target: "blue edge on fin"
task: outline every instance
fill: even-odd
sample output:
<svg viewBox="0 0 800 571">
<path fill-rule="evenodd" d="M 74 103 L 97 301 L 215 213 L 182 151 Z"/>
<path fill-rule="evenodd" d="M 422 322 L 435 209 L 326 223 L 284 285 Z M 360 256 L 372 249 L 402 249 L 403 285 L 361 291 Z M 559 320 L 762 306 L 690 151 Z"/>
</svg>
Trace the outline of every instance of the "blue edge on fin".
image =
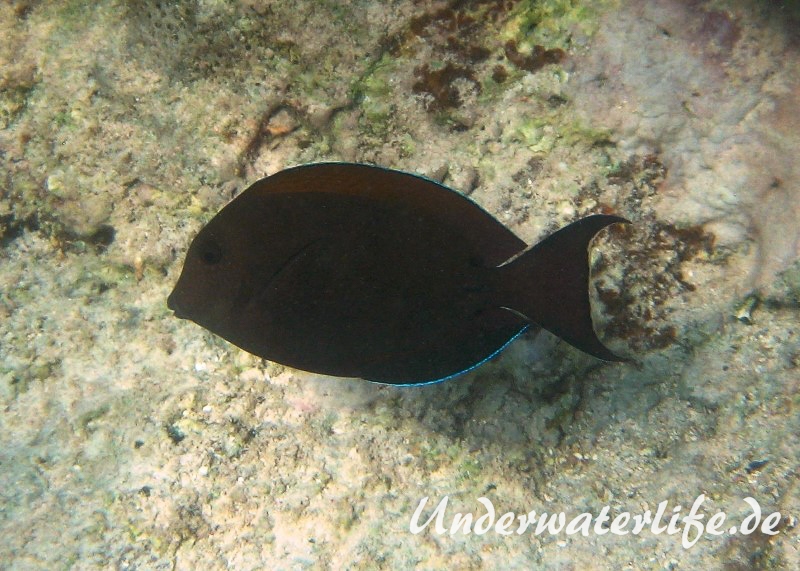
<svg viewBox="0 0 800 571">
<path fill-rule="evenodd" d="M 526 332 L 530 325 L 526 325 L 503 345 L 487 357 L 463 370 L 435 380 L 399 384 L 391 383 L 386 383 L 379 381 L 368 381 L 375 384 L 398 387 L 416 387 L 437 384 L 472 371 L 495 357 L 499 354 L 510 344 L 525 332 Z"/>
<path fill-rule="evenodd" d="M 500 353 L 511 343 L 526 331 L 530 325 L 526 325 L 497 350 L 482 360 L 470 366 L 463 370 L 435 380 L 398 384 L 367 380 L 372 383 L 388 386 L 401 387 L 416 387 L 437 384 L 472 371 L 495 357 Z M 344 161 L 324 161 L 317 163 L 312 163 L 312 165 L 324 164 L 343 165 L 351 165 L 356 164 L 393 172 L 399 172 L 425 180 L 438 186 L 469 202 L 490 216 L 493 216 L 476 202 L 468 196 L 437 181 L 420 174 L 403 171 L 399 171 L 374 164 L 366 163 L 355 163 Z M 290 168 L 302 168 L 310 165 L 298 165 Z"/>
<path fill-rule="evenodd" d="M 322 162 L 294 166 L 283 170 L 298 169 L 310 166 L 323 165 L 361 165 L 387 171 L 398 172 L 420 178 L 448 191 L 472 204 L 490 216 L 492 216 L 487 210 L 468 196 L 438 181 L 421 174 L 404 171 L 400 171 L 369 163 L 353 163 L 345 161 L 320 161 Z M 487 357 L 468 367 L 462 371 L 431 381 L 421 381 L 417 383 L 384 383 L 380 381 L 374 381 L 366 380 L 377 385 L 383 385 L 391 387 L 423 387 L 426 385 L 435 385 L 459 376 L 478 368 L 486 362 L 492 360 L 514 341 L 518 337 L 527 331 L 529 326 L 527 325 L 515 334 L 512 338 L 507 341 L 496 351 Z"/>
</svg>

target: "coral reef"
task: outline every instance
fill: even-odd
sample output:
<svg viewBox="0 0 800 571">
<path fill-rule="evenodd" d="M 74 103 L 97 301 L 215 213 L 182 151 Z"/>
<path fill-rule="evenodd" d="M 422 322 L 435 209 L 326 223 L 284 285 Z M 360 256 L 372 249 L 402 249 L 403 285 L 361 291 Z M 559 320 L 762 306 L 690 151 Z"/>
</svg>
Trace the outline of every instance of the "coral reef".
<svg viewBox="0 0 800 571">
<path fill-rule="evenodd" d="M 783 4 L 724 3 L 717 7 L 700 2 L 685 3 L 660 0 L 653 2 L 631 2 L 628 10 L 615 13 L 595 40 L 594 49 L 575 62 L 574 95 L 593 123 L 609 128 L 619 146 L 640 153 L 658 153 L 669 173 L 656 208 L 659 217 L 684 226 L 703 226 L 717 236 L 720 246 L 732 247 L 750 238 L 757 251 L 753 256 L 741 282 L 742 291 L 765 287 L 800 254 L 798 175 L 794 158 L 798 147 L 797 113 L 792 112 L 800 103 L 799 81 L 791 19 L 781 21 Z"/>
<path fill-rule="evenodd" d="M 0 430 L 0 559 L 4 568 L 281 569 L 536 568 L 559 569 L 799 569 L 797 517 L 800 416 L 798 310 L 800 306 L 798 156 L 800 88 L 800 14 L 795 3 L 748 0 L 465 0 L 163 2 L 155 0 L 13 0 L 0 3 Z M 632 226 L 598 239 L 592 255 L 596 316 L 609 343 L 632 358 L 625 364 L 601 364 L 538 332 L 527 334 L 487 367 L 453 382 L 411 390 L 306 376 L 248 355 L 168 313 L 165 303 L 189 240 L 203 223 L 250 182 L 286 166 L 318 160 L 360 160 L 421 173 L 462 190 L 530 243 L 589 212 L 614 212 L 633 220 Z M 686 507 L 702 492 L 709 508 L 742 520 L 745 496 L 782 515 L 779 534 L 708 536 L 688 551 L 674 535 L 580 536 L 409 533 L 409 522 L 420 498 L 450 496 L 453 511 L 473 511 L 477 497 L 489 497 L 498 511 L 641 512 L 665 500 Z"/>
</svg>

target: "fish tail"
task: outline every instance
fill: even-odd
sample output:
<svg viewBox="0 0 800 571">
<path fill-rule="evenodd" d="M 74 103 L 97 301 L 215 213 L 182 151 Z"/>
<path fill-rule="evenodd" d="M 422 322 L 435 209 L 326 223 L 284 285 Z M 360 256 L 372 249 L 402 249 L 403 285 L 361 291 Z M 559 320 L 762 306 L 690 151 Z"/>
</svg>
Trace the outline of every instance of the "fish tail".
<svg viewBox="0 0 800 571">
<path fill-rule="evenodd" d="M 607 226 L 616 223 L 629 223 L 625 218 L 608 215 L 592 215 L 579 220 L 561 229 L 498 267 L 500 283 L 498 287 L 502 299 L 498 300 L 506 308 L 521 315 L 586 353 L 607 361 L 624 361 L 604 346 L 595 333 L 592 320 L 589 293 L 589 271 L 588 248 L 591 241 L 598 232 Z"/>
</svg>

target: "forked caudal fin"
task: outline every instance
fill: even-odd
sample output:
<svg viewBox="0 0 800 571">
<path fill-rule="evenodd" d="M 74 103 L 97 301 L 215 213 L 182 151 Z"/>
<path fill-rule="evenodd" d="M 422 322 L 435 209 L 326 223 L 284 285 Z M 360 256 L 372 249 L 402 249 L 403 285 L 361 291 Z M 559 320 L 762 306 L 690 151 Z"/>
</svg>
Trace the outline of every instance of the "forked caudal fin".
<svg viewBox="0 0 800 571">
<path fill-rule="evenodd" d="M 593 328 L 589 295 L 589 271 L 588 248 L 593 237 L 606 226 L 616 223 L 629 223 L 626 219 L 617 216 L 603 215 L 593 215 L 579 220 L 561 229 L 498 268 L 500 272 L 500 290 L 504 307 L 520 314 L 588 354 L 607 361 L 623 361 L 600 342 Z"/>
</svg>

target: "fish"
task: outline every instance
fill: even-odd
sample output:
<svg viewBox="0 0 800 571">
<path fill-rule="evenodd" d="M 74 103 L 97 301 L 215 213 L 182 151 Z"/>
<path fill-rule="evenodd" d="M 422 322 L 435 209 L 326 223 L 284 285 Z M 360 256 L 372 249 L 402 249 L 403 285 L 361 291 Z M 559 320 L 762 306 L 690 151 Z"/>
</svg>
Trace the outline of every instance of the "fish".
<svg viewBox="0 0 800 571">
<path fill-rule="evenodd" d="M 420 385 L 444 381 L 472 370 L 493 358 L 531 326 L 544 328 L 581 351 L 608 362 L 623 360 L 606 347 L 594 332 L 590 308 L 588 250 L 594 235 L 609 225 L 629 222 L 620 216 L 605 214 L 590 215 L 571 223 L 531 247 L 470 198 L 442 184 L 418 175 L 364 163 L 310 163 L 283 170 L 257 181 L 222 208 L 198 233 L 187 250 L 182 271 L 166 303 L 176 317 L 190 320 L 249 353 L 294 369 L 338 377 L 354 377 L 390 385 Z"/>
</svg>

